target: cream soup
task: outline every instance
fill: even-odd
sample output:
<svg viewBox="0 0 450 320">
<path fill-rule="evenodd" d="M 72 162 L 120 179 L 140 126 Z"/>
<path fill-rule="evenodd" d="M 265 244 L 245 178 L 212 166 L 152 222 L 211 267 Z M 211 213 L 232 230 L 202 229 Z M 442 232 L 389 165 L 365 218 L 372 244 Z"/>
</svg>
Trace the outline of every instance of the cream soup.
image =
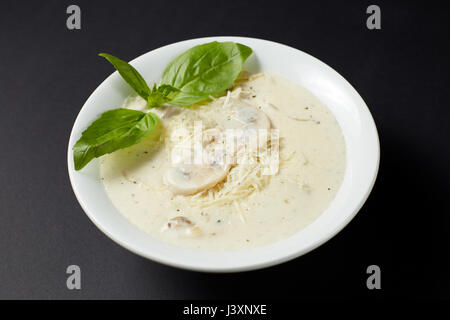
<svg viewBox="0 0 450 320">
<path fill-rule="evenodd" d="M 267 73 L 263 73 L 241 78 L 225 96 L 218 98 L 211 97 L 207 103 L 187 108 L 164 106 L 151 110 L 160 116 L 163 128 L 160 140 L 156 142 L 146 138 L 137 145 L 103 156 L 100 160 L 101 176 L 106 192 L 120 213 L 138 227 L 152 236 L 179 246 L 210 250 L 235 250 L 266 244 L 294 234 L 312 222 L 329 206 L 341 184 L 346 167 L 345 142 L 340 128 L 331 111 L 307 90 L 281 77 Z M 144 111 L 146 102 L 139 97 L 130 97 L 124 103 L 124 107 Z M 196 161 L 192 151 L 200 134 L 203 154 L 214 155 L 206 160 Z M 220 148 L 228 141 L 235 141 L 233 148 Z M 249 132 L 258 134 L 257 140 L 247 139 Z M 236 133 L 232 140 L 228 140 L 228 132 Z M 218 155 L 222 155 L 228 161 L 218 161 Z"/>
</svg>

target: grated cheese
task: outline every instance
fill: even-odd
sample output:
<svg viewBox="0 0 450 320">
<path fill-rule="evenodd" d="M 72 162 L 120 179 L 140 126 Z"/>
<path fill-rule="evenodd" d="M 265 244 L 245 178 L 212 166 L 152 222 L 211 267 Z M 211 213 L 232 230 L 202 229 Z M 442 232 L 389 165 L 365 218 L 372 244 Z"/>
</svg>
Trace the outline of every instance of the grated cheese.
<svg viewBox="0 0 450 320">
<path fill-rule="evenodd" d="M 225 180 L 210 188 L 190 196 L 178 196 L 189 201 L 192 206 L 202 208 L 212 206 L 218 206 L 232 204 L 235 211 L 241 211 L 239 201 L 243 200 L 256 191 L 260 191 L 270 182 L 270 175 L 264 175 L 264 170 L 269 166 L 268 155 L 271 152 L 269 144 L 267 154 L 259 155 L 255 153 L 250 153 L 243 156 L 248 158 L 242 160 L 232 166 Z M 213 119 L 215 115 L 219 112 L 221 117 L 226 117 L 229 111 L 231 99 L 240 99 L 242 91 L 240 87 L 236 87 L 233 91 L 228 91 L 226 96 L 217 99 L 205 106 L 200 106 L 198 112 L 190 112 L 193 110 L 188 110 L 181 115 L 176 119 L 171 119 L 170 124 L 172 132 L 177 128 L 186 128 L 189 133 L 188 138 L 193 138 L 193 122 L 201 120 Z M 215 123 L 213 127 L 220 127 L 220 123 Z M 175 146 L 173 144 L 167 149 L 171 149 Z"/>
</svg>

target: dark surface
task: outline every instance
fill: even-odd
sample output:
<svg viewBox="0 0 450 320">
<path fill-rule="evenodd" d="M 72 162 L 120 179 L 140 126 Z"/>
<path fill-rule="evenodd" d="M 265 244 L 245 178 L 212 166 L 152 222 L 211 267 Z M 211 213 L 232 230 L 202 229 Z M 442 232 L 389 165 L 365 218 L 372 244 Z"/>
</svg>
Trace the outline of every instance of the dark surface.
<svg viewBox="0 0 450 320">
<path fill-rule="evenodd" d="M 420 6 L 410 2 L 376 1 L 382 12 L 382 30 L 370 31 L 365 26 L 367 1 L 294 1 L 290 2 L 276 1 L 270 6 L 254 1 L 156 1 L 76 1 L 82 12 L 82 30 L 70 32 L 66 27 L 68 1 L 1 1 L 0 6 L 0 182 L 0 298 L 150 298 L 305 298 L 338 297 L 450 297 L 449 139 L 449 29 L 447 13 L 439 3 L 423 2 Z M 132 254 L 111 241 L 94 226 L 80 208 L 69 184 L 66 165 L 67 141 L 76 115 L 92 91 L 112 72 L 112 68 L 97 56 L 97 52 L 109 52 L 128 60 L 160 46 L 186 39 L 214 35 L 237 35 L 269 39 L 298 48 L 324 61 L 344 76 L 365 99 L 377 124 L 381 142 L 381 165 L 376 186 L 364 207 L 352 222 L 333 239 L 318 249 L 294 261 L 264 270 L 237 274 L 209 274 L 184 271 L 161 265 Z M 372 264 L 380 265 L 382 273 L 382 291 L 369 291 L 366 287 L 366 267 Z M 66 287 L 66 266 L 78 264 L 82 271 L 82 291 L 69 291 Z"/>
</svg>

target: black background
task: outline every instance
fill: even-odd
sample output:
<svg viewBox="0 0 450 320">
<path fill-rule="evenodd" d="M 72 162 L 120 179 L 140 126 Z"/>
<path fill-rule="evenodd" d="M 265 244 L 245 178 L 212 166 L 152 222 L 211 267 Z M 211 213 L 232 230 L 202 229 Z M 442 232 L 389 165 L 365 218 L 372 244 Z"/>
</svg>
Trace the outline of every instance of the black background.
<svg viewBox="0 0 450 320">
<path fill-rule="evenodd" d="M 97 298 L 201 299 L 218 298 L 327 298 L 374 297 L 450 298 L 449 137 L 449 34 L 448 13 L 440 2 L 375 1 L 382 9 L 382 29 L 371 31 L 366 28 L 366 8 L 372 1 L 260 1 L 165 1 L 148 0 L 140 1 L 1 1 L 0 7 L 0 298 L 66 299 Z M 378 180 L 369 199 L 355 219 L 336 237 L 318 249 L 296 260 L 264 270 L 234 274 L 211 274 L 191 272 L 167 267 L 132 254 L 107 238 L 91 223 L 78 204 L 70 185 L 67 173 L 66 154 L 69 134 L 77 114 L 92 91 L 114 70 L 98 56 L 97 52 L 108 52 L 127 60 L 164 45 L 186 39 L 215 35 L 238 35 L 268 39 L 300 49 L 324 61 L 344 76 L 362 96 L 371 110 L 378 128 L 381 142 L 381 162 Z M 66 28 L 66 7 L 71 4 L 79 4 L 82 15 L 82 30 L 72 32 Z M 82 291 L 69 291 L 66 287 L 66 266 L 78 264 L 82 271 Z M 372 264 L 380 265 L 382 273 L 382 290 L 370 291 L 366 288 L 366 267 Z"/>
</svg>

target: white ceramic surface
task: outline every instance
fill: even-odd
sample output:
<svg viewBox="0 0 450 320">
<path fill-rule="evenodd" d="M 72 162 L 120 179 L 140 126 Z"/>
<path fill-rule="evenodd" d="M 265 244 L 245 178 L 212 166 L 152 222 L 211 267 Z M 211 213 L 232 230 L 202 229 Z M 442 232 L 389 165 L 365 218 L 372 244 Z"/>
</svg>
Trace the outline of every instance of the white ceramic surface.
<svg viewBox="0 0 450 320">
<path fill-rule="evenodd" d="M 158 81 L 166 65 L 176 56 L 195 45 L 212 41 L 235 41 L 251 47 L 254 53 L 246 63 L 246 69 L 252 72 L 267 71 L 276 73 L 312 91 L 334 114 L 342 129 L 346 141 L 347 165 L 345 176 L 341 188 L 327 210 L 309 226 L 290 237 L 268 245 L 240 251 L 222 252 L 212 252 L 181 248 L 160 241 L 141 231 L 120 214 L 110 201 L 99 178 L 99 164 L 97 158 L 80 171 L 74 171 L 72 148 L 84 129 L 101 113 L 107 110 L 121 106 L 123 101 L 132 91 L 116 71 L 107 78 L 92 94 L 82 108 L 74 124 L 70 137 L 68 148 L 68 169 L 71 183 L 75 194 L 82 208 L 97 227 L 114 241 L 135 253 L 150 259 L 169 265 L 192 270 L 215 272 L 236 272 L 262 268 L 281 263 L 300 256 L 316 248 L 337 234 L 355 216 L 366 200 L 376 179 L 379 163 L 379 140 L 373 119 L 364 101 L 350 84 L 334 70 L 319 60 L 299 50 L 270 41 L 241 37 L 211 37 L 184 41 L 165 46 L 142 55 L 131 62 L 150 84 Z"/>
</svg>

